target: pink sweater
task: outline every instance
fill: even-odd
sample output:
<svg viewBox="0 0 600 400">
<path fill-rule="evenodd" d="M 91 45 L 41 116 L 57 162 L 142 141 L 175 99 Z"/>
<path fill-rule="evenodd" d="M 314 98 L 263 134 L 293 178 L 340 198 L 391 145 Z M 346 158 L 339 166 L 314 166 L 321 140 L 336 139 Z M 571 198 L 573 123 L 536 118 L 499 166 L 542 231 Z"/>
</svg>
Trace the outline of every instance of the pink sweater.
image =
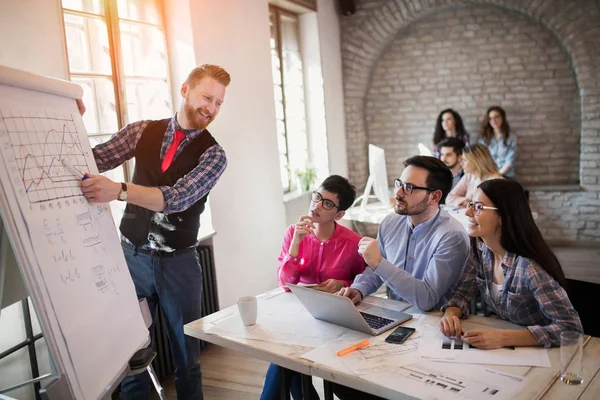
<svg viewBox="0 0 600 400">
<path fill-rule="evenodd" d="M 344 281 L 345 286 L 350 286 L 355 276 L 363 272 L 366 264 L 363 258 L 358 253 L 358 244 L 360 236 L 346 227 L 337 224 L 334 233 L 330 239 L 322 242 L 313 235 L 306 236 L 300 244 L 297 257 L 291 257 L 288 253 L 295 230 L 294 224 L 288 227 L 284 236 L 281 253 L 278 259 L 279 263 L 278 270 L 278 280 L 281 286 L 288 290 L 285 286 L 286 283 L 321 283 L 329 279 L 335 279 Z"/>
</svg>

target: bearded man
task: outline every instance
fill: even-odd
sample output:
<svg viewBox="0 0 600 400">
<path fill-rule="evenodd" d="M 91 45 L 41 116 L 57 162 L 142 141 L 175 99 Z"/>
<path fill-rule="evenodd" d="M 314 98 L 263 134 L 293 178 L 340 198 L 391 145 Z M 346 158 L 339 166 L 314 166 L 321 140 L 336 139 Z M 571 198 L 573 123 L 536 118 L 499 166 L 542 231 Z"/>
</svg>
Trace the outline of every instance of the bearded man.
<svg viewBox="0 0 600 400">
<path fill-rule="evenodd" d="M 127 202 L 120 226 L 122 248 L 139 298 L 146 298 L 153 316 L 159 305 L 165 318 L 171 353 L 175 366 L 175 383 L 178 399 L 203 399 L 199 358 L 200 345 L 198 340 L 184 335 L 184 325 L 201 317 L 202 278 L 201 267 L 196 249 L 200 220 L 209 192 L 215 185 L 226 168 L 227 162 L 225 152 L 206 128 L 217 116 L 223 103 L 230 76 L 222 67 L 206 64 L 191 71 L 180 91 L 183 100 L 180 109 L 173 117 L 161 120 L 144 120 L 128 124 L 106 142 L 95 147 L 93 153 L 100 172 L 114 169 L 135 156 L 135 165 L 132 182 L 115 182 L 105 176 L 88 174 L 81 184 L 84 195 L 91 202 L 109 202 L 114 200 Z M 151 399 L 149 374 L 139 374 L 125 379 L 121 386 L 123 399 Z"/>
<path fill-rule="evenodd" d="M 437 158 L 426 156 L 414 156 L 404 162 L 405 168 L 400 178 L 395 180 L 396 195 L 395 212 L 387 216 L 380 225 L 377 240 L 364 236 L 359 243 L 358 250 L 368 265 L 363 274 L 358 275 L 351 286 L 340 290 L 338 294 L 352 299 L 355 303 L 374 292 L 384 283 L 388 286 L 390 298 L 408 302 L 425 311 L 441 307 L 449 299 L 465 265 L 469 250 L 468 236 L 461 224 L 440 207 L 452 187 L 452 174 L 448 167 Z"/>
</svg>

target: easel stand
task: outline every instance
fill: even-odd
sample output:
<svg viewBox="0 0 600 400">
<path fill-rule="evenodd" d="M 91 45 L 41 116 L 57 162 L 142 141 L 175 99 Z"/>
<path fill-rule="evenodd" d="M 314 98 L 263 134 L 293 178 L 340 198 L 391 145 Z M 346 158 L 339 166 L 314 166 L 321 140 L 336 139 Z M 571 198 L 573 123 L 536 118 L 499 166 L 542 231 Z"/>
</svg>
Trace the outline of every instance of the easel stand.
<svg viewBox="0 0 600 400">
<path fill-rule="evenodd" d="M 53 374 L 46 374 L 32 379 L 0 390 L 0 400 L 17 400 L 5 394 L 27 385 L 33 384 L 36 389 L 35 394 L 37 399 L 71 399 L 70 390 L 61 381 L 60 377 L 56 378 L 54 382 L 43 388 L 40 388 L 40 381 L 51 378 Z M 156 356 L 156 352 L 152 351 L 147 353 L 143 359 L 140 359 L 139 354 L 147 349 L 141 349 L 131 358 L 138 363 L 142 362 L 135 369 L 130 363 L 130 368 L 124 376 L 132 376 L 147 372 L 149 375 L 160 400 L 166 400 L 164 389 L 161 385 L 152 366 L 152 362 Z M 23 347 L 28 344 L 28 340 L 0 354 L 0 356 L 5 356 Z M 115 385 L 108 390 L 106 398 L 109 398 L 112 393 L 120 383 L 122 379 L 117 381 Z M 32 364 L 32 373 L 35 368 L 34 374 L 39 374 L 37 371 L 37 360 L 33 369 L 34 364 Z M 36 336 L 42 337 L 42 334 Z M 33 356 L 35 359 L 35 352 Z"/>
<path fill-rule="evenodd" d="M 131 376 L 146 372 L 147 371 L 150 377 L 160 399 L 161 400 L 166 400 L 166 395 L 165 397 L 164 391 L 152 366 L 152 362 L 158 353 L 153 351 L 147 352 L 148 349 L 141 349 L 133 356 L 130 362 L 130 367 L 131 369 L 127 376 Z M 132 365 L 133 360 L 136 360 L 136 363 L 140 362 L 138 366 Z M 141 358 L 139 357 L 145 352 L 148 354 Z"/>
<path fill-rule="evenodd" d="M 28 296 L 34 306 L 50 356 L 50 374 L 24 383 L 35 384 L 44 379 L 39 392 L 43 399 L 57 400 L 102 399 L 109 398 L 115 388 L 130 371 L 129 361 L 136 351 L 149 345 L 149 336 L 138 305 L 134 286 L 124 258 L 109 207 L 104 204 L 89 204 L 81 193 L 78 180 L 59 161 L 65 161 L 93 174 L 98 173 L 89 140 L 75 101 L 83 96 L 82 88 L 72 83 L 39 76 L 0 65 L 0 216 L 11 246 L 0 246 L 0 280 L 3 288 L 14 287 L 14 280 L 21 278 L 26 286 L 20 298 Z M 21 273 L 6 280 L 3 256 L 14 252 L 14 262 Z M 60 146 L 45 146 L 50 143 L 60 143 Z M 32 346 L 33 342 L 26 342 L 23 346 Z"/>
</svg>

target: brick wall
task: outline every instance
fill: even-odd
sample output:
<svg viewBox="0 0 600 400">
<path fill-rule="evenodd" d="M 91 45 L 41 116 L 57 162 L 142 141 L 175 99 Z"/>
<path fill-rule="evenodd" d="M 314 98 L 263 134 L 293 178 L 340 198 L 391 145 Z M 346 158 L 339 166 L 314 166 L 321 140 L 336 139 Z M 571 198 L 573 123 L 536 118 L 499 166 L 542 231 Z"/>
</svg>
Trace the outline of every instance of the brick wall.
<svg viewBox="0 0 600 400">
<path fill-rule="evenodd" d="M 371 142 L 382 146 L 386 151 L 389 179 L 401 173 L 403 159 L 416 152 L 416 142 L 430 143 L 435 119 L 439 110 L 448 106 L 459 109 L 471 134 L 478 133 L 478 121 L 487 106 L 497 102 L 507 110 L 509 119 L 519 139 L 518 176 L 526 184 L 579 183 L 574 191 L 531 189 L 531 207 L 539 213 L 538 225 L 549 240 L 600 242 L 600 64 L 600 2 L 593 0 L 473 0 L 468 2 L 457 0 L 357 0 L 357 14 L 342 18 L 342 41 L 347 141 L 350 179 L 359 186 L 365 183 L 368 175 L 367 144 Z"/>
<path fill-rule="evenodd" d="M 371 84 L 367 92 L 365 108 L 367 141 L 385 147 L 390 179 L 400 174 L 403 168 L 402 161 L 411 155 L 418 154 L 417 144 L 421 142 L 430 147 L 436 118 L 440 110 L 450 107 L 458 111 L 473 139 L 478 135 L 480 121 L 489 106 L 499 104 L 507 111 L 512 132 L 517 135 L 519 151 L 516 166 L 519 181 L 525 184 L 577 183 L 579 179 L 579 113 L 580 105 L 574 73 L 569 64 L 569 59 L 555 36 L 539 23 L 515 13 L 488 6 L 472 6 L 440 12 L 415 22 L 397 36 L 384 51 L 375 67 Z"/>
</svg>

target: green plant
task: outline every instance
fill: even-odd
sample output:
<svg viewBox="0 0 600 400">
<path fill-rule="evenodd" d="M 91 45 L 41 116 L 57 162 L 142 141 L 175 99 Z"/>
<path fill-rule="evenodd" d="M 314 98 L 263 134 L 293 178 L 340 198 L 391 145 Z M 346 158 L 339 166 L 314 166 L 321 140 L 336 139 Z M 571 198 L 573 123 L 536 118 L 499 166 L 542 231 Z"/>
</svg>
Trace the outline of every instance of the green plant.
<svg viewBox="0 0 600 400">
<path fill-rule="evenodd" d="M 296 171 L 296 175 L 298 178 L 300 189 L 304 192 L 309 191 L 314 184 L 316 180 L 317 176 L 315 169 L 311 167 L 307 167 L 304 171 Z"/>
</svg>

